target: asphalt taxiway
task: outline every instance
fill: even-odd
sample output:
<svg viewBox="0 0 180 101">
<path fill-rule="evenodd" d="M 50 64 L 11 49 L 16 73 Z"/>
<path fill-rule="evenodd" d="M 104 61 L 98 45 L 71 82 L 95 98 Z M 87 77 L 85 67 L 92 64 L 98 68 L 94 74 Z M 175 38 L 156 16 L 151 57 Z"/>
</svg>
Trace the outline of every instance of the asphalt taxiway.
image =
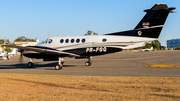
<svg viewBox="0 0 180 101">
<path fill-rule="evenodd" d="M 36 60 L 38 59 L 33 59 L 34 64 L 33 68 L 28 68 L 27 66 L 28 58 L 23 58 L 23 61 L 20 61 L 19 56 L 12 57 L 12 59 L 10 60 L 4 60 L 0 59 L 0 73 L 11 73 L 32 74 L 43 74 L 64 75 L 77 75 L 98 76 L 141 76 L 162 77 L 180 77 L 180 51 L 161 51 L 157 52 L 138 52 L 132 53 L 130 52 L 114 53 L 106 55 L 98 56 L 92 58 L 92 65 L 88 67 L 84 65 L 87 60 L 88 59 L 85 59 L 64 58 L 65 63 L 62 70 L 55 70 L 54 66 L 57 64 L 57 61 L 53 61 L 43 62 L 42 59 Z"/>
</svg>

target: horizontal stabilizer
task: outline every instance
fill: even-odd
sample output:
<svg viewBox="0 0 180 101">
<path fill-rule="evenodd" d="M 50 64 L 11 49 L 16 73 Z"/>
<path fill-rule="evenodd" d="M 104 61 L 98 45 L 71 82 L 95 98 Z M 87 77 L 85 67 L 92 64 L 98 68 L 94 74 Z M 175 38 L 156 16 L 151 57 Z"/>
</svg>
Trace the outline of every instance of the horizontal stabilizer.
<svg viewBox="0 0 180 101">
<path fill-rule="evenodd" d="M 161 4 L 156 4 L 150 9 L 144 10 L 145 12 L 159 10 L 166 10 L 170 11 L 176 9 L 174 8 L 168 8 L 167 4 L 159 3 Z"/>
</svg>

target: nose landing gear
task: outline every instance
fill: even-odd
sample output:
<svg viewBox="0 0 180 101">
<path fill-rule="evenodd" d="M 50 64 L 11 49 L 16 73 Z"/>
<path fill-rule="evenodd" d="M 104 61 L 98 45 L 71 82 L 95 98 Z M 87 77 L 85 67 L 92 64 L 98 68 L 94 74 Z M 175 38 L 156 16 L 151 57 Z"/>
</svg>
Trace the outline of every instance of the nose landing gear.
<svg viewBox="0 0 180 101">
<path fill-rule="evenodd" d="M 59 64 L 55 66 L 56 71 L 57 70 L 61 70 L 63 67 L 63 66 L 62 62 L 63 58 L 59 57 Z"/>
</svg>

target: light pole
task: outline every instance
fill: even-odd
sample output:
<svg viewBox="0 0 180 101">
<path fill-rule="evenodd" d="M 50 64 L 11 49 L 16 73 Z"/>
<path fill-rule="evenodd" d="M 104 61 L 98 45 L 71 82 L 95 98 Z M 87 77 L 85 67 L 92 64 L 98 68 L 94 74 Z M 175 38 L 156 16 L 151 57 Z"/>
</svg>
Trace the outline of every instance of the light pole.
<svg viewBox="0 0 180 101">
<path fill-rule="evenodd" d="M 6 36 L 4 39 L 4 44 L 6 44 Z"/>
<path fill-rule="evenodd" d="M 166 46 L 166 51 L 167 49 L 167 36 L 165 34 L 165 38 Z"/>
</svg>

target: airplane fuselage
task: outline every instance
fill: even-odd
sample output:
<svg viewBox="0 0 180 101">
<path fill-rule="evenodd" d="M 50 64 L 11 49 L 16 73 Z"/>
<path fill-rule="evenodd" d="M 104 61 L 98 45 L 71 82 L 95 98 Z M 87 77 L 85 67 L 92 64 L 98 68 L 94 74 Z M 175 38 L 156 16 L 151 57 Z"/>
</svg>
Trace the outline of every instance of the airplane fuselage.
<svg viewBox="0 0 180 101">
<path fill-rule="evenodd" d="M 66 52 L 74 54 L 78 55 L 75 57 L 80 57 L 93 56 L 100 55 L 122 51 L 123 49 L 127 49 L 140 47 L 144 46 L 145 43 L 151 41 L 156 40 L 156 38 L 135 37 L 127 36 L 106 35 L 97 35 L 91 36 L 66 36 L 60 37 L 62 36 L 56 37 L 51 37 L 47 39 L 44 43 L 36 46 L 37 47 L 46 49 L 47 48 L 57 50 L 62 52 Z M 50 58 L 57 57 L 55 58 L 69 56 L 65 54 L 59 55 L 55 55 L 55 57 L 52 53 L 49 57 L 47 54 L 40 54 L 37 52 L 24 52 L 23 55 L 28 57 L 35 58 Z"/>
</svg>

